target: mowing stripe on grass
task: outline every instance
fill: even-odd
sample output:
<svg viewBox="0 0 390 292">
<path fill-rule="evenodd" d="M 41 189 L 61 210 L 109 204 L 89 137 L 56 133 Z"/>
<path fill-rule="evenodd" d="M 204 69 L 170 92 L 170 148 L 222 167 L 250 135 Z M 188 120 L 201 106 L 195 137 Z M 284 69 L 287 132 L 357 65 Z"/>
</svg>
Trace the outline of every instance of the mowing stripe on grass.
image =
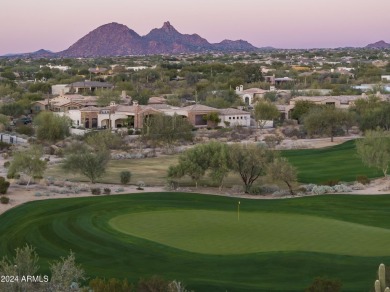
<svg viewBox="0 0 390 292">
<path fill-rule="evenodd" d="M 380 171 L 374 168 L 369 168 L 364 165 L 359 157 L 358 157 L 355 145 L 355 141 L 348 141 L 342 144 L 330 147 L 315 149 L 287 150 L 282 151 L 282 155 L 288 159 L 290 163 L 294 165 L 298 170 L 298 181 L 305 183 L 323 183 L 329 180 L 350 181 L 354 181 L 358 175 L 364 175 L 370 178 L 379 177 L 383 175 Z"/>
<path fill-rule="evenodd" d="M 170 211 L 144 212 L 121 215 L 110 220 L 110 225 L 121 232 L 179 249 L 197 253 L 221 255 L 254 253 L 261 252 L 294 251 L 302 251 L 359 256 L 369 256 L 390 255 L 390 230 L 376 227 L 372 227 L 343 221 L 312 216 L 294 214 L 242 212 L 238 222 L 236 212 L 230 212 L 203 210 L 172 210 Z"/>
</svg>

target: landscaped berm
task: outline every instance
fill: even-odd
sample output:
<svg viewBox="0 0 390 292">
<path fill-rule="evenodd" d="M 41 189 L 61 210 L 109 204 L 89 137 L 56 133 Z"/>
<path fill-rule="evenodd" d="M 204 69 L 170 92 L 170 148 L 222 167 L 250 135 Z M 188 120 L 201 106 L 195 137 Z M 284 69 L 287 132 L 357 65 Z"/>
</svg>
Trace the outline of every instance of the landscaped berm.
<svg viewBox="0 0 390 292">
<path fill-rule="evenodd" d="M 131 281 L 136 281 L 141 277 L 160 275 L 167 279 L 178 279 L 195 291 L 303 291 L 318 275 L 342 280 L 344 291 L 369 291 L 376 276 L 375 272 L 379 262 L 390 262 L 390 221 L 387 216 L 390 205 L 390 196 L 362 196 L 340 195 L 310 197 L 280 200 L 252 200 L 183 193 L 146 193 L 141 194 L 50 200 L 31 202 L 12 209 L 0 216 L 0 256 L 13 254 L 15 246 L 22 246 L 27 242 L 35 247 L 41 258 L 41 268 L 48 270 L 47 262 L 68 254 L 70 249 L 75 252 L 77 262 L 81 264 L 91 278 L 96 276 L 108 278 L 127 278 Z"/>
</svg>

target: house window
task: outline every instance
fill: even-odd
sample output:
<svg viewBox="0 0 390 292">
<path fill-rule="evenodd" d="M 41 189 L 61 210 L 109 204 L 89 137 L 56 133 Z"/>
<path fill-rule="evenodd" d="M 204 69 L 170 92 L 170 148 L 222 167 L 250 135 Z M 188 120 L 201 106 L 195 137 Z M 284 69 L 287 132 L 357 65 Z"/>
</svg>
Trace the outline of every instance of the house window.
<svg viewBox="0 0 390 292">
<path fill-rule="evenodd" d="M 231 120 L 231 117 L 229 117 L 229 120 Z"/>
</svg>

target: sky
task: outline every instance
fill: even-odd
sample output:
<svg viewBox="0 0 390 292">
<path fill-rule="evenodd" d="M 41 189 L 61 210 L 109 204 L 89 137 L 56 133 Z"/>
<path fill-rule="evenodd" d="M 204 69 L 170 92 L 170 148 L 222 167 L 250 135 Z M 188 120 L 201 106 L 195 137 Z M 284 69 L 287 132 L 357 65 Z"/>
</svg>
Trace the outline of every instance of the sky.
<svg viewBox="0 0 390 292">
<path fill-rule="evenodd" d="M 161 27 L 165 21 L 169 21 L 179 32 L 189 34 L 196 33 L 213 43 L 228 39 L 234 40 L 243 39 L 258 47 L 271 46 L 278 48 L 331 48 L 349 46 L 362 46 L 381 40 L 390 42 L 390 0 L 224 0 L 143 0 L 139 1 L 119 0 L 1 0 L 0 35 L 0 54 L 32 52 L 42 49 L 58 52 L 66 49 L 89 32 L 106 23 L 115 22 L 123 24 L 143 36 L 152 29 Z"/>
</svg>

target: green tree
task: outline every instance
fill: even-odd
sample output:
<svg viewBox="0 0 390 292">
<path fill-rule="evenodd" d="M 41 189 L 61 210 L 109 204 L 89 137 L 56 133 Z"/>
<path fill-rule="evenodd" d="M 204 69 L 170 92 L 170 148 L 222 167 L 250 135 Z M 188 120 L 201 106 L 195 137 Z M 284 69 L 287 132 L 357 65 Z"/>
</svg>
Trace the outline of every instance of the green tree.
<svg viewBox="0 0 390 292">
<path fill-rule="evenodd" d="M 280 116 L 280 112 L 279 111 L 275 105 L 267 101 L 259 101 L 255 106 L 254 111 L 254 115 L 256 122 L 257 122 L 260 129 L 263 129 L 267 121 L 276 119 Z"/>
<path fill-rule="evenodd" d="M 125 185 L 129 183 L 131 179 L 132 174 L 131 173 L 130 171 L 124 171 L 120 172 L 120 179 L 121 183 Z"/>
<path fill-rule="evenodd" d="M 28 176 L 29 178 L 27 185 L 28 187 L 32 178 L 37 177 L 42 177 L 47 166 L 47 162 L 42 159 L 43 151 L 42 147 L 35 145 L 28 149 L 15 152 L 13 155 L 13 159 L 8 169 L 7 177 L 14 177 L 18 173 L 22 173 Z"/>
<path fill-rule="evenodd" d="M 207 114 L 203 117 L 203 119 L 208 122 L 210 122 L 213 127 L 216 127 L 221 120 L 219 117 L 219 116 L 218 112 L 211 112 Z"/>
<path fill-rule="evenodd" d="M 122 139 L 118 134 L 112 133 L 109 129 L 102 131 L 98 131 L 87 134 L 87 136 L 85 140 L 86 144 L 93 148 L 97 150 L 106 149 L 112 150 L 113 149 L 117 149 L 121 147 L 123 143 Z"/>
<path fill-rule="evenodd" d="M 110 105 L 111 102 L 116 102 L 114 103 L 119 104 L 121 100 L 119 92 L 110 90 L 106 90 L 99 92 L 99 96 L 97 99 L 97 104 L 102 107 Z"/>
<path fill-rule="evenodd" d="M 175 166 L 171 166 L 168 171 L 168 177 L 173 178 L 180 178 L 186 175 L 190 176 L 195 181 L 196 185 L 200 178 L 204 176 L 208 172 L 212 180 L 218 184 L 220 189 L 223 187 L 224 180 L 230 171 L 230 164 L 229 149 L 227 145 L 219 142 L 209 142 L 211 143 L 197 145 L 181 154 L 179 157 L 179 163 Z"/>
<path fill-rule="evenodd" d="M 346 125 L 348 120 L 348 112 L 341 109 L 337 109 L 334 107 L 326 105 L 324 106 L 312 108 L 304 118 L 304 126 L 307 131 L 309 135 L 320 134 L 324 134 L 330 137 L 332 142 L 334 141 L 334 137 L 339 129 Z"/>
<path fill-rule="evenodd" d="M 5 180 L 5 178 L 1 176 L 0 177 L 0 194 L 6 194 L 8 189 L 10 185 L 10 182 Z"/>
<path fill-rule="evenodd" d="M 296 168 L 291 165 L 286 158 L 282 157 L 277 157 L 269 166 L 267 172 L 271 179 L 275 181 L 281 181 L 285 183 L 288 187 L 289 191 L 292 196 L 294 196 L 293 186 L 294 185 L 292 184 L 297 182 L 297 172 Z"/>
<path fill-rule="evenodd" d="M 298 120 L 299 124 L 303 122 L 303 118 L 312 108 L 316 107 L 316 103 L 315 105 L 313 102 L 305 100 L 300 100 L 295 102 L 294 108 L 292 112 L 291 117 L 293 119 Z"/>
<path fill-rule="evenodd" d="M 229 151 L 231 167 L 232 171 L 238 172 L 245 186 L 245 192 L 248 193 L 251 187 L 256 180 L 261 176 L 265 175 L 268 165 L 272 162 L 273 158 L 273 152 L 269 150 L 264 147 L 253 144 L 234 144 L 229 147 Z"/>
<path fill-rule="evenodd" d="M 93 184 L 105 173 L 106 169 L 110 156 L 109 151 L 104 149 L 99 151 L 95 151 L 90 149 L 82 149 L 77 152 L 71 153 L 66 154 L 62 164 L 62 168 L 67 172 L 79 173 L 87 177 Z"/>
<path fill-rule="evenodd" d="M 356 140 L 356 146 L 358 155 L 360 156 L 364 164 L 370 167 L 374 167 L 382 171 L 386 178 L 390 160 L 390 132 L 379 129 L 374 131 L 372 130 L 367 131 L 364 138 Z"/>
<path fill-rule="evenodd" d="M 193 141 L 192 124 L 188 120 L 176 114 L 172 116 L 162 115 L 158 115 L 154 115 L 148 118 L 145 125 L 146 125 L 143 130 L 146 139 L 152 140 L 156 144 L 161 144 L 169 148 L 174 146 L 176 142 L 181 141 Z"/>
<path fill-rule="evenodd" d="M 70 131 L 71 121 L 68 117 L 62 117 L 55 114 L 51 112 L 46 111 L 38 114 L 32 123 L 36 126 L 36 134 L 38 139 L 44 141 L 55 142 L 63 139 L 70 135 Z"/>
</svg>

